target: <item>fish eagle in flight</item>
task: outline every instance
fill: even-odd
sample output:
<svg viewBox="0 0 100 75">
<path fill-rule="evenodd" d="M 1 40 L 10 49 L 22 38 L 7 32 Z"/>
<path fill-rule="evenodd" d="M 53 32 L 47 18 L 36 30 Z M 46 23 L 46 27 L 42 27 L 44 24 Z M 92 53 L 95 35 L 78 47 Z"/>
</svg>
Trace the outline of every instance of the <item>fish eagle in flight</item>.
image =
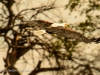
<svg viewBox="0 0 100 75">
<path fill-rule="evenodd" d="M 72 29 L 68 28 L 67 24 L 65 23 L 54 23 L 42 20 L 33 20 L 31 21 L 25 21 L 28 25 L 33 27 L 35 29 L 44 30 L 44 32 L 55 34 L 59 36 L 68 38 L 69 39 L 75 39 L 75 40 L 80 42 L 91 43 L 92 41 L 84 36 L 85 35 L 78 33 L 80 32 L 73 31 Z"/>
</svg>

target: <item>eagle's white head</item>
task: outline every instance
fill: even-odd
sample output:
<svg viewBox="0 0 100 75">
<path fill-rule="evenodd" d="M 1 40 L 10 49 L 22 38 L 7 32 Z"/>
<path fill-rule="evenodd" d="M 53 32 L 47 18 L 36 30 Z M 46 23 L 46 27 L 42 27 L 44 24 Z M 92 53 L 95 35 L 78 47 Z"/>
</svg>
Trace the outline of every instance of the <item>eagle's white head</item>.
<svg viewBox="0 0 100 75">
<path fill-rule="evenodd" d="M 54 23 L 50 26 L 53 27 L 61 26 L 66 27 L 69 25 L 66 23 Z"/>
</svg>

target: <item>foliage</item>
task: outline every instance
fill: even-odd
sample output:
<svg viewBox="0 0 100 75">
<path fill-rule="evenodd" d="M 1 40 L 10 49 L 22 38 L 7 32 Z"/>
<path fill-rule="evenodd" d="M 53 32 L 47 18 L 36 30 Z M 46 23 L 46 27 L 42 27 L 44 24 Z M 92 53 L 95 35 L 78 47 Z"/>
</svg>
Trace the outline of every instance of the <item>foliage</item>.
<svg viewBox="0 0 100 75">
<path fill-rule="evenodd" d="M 41 15 L 42 13 L 42 17 L 45 17 L 52 21 L 54 21 L 55 20 L 51 19 L 49 14 L 48 13 L 52 11 L 50 10 L 56 10 L 56 2 L 57 0 L 54 1 L 47 5 L 42 5 L 38 7 L 35 7 L 24 9 L 20 11 L 19 11 L 17 15 L 16 15 L 14 11 L 18 12 L 16 10 L 11 8 L 15 7 L 14 6 L 14 4 L 17 8 L 21 3 L 21 1 L 18 2 L 13 0 L 2 0 L 0 1 L 1 5 L 0 10 L 1 8 L 0 18 L 1 16 L 0 23 L 0 37 L 5 40 L 3 40 L 2 46 L 3 48 L 6 44 L 7 50 L 6 57 L 4 58 L 5 68 L 5 70 L 1 72 L 7 75 L 7 71 L 10 75 L 21 75 L 19 70 L 25 70 L 24 68 L 20 68 L 23 64 L 28 65 L 33 64 L 30 66 L 31 70 L 29 73 L 29 75 L 35 75 L 39 73 L 47 72 L 48 70 L 51 74 L 60 75 L 92 75 L 96 74 L 96 72 L 100 73 L 100 68 L 93 64 L 97 63 L 97 56 L 99 59 L 98 55 L 86 54 L 84 54 L 83 50 L 85 50 L 85 48 L 81 48 L 82 46 L 86 47 L 87 46 L 82 43 L 81 43 L 62 37 L 57 37 L 56 35 L 52 35 L 47 33 L 42 35 L 37 35 L 39 34 L 34 33 L 34 28 L 24 23 L 20 17 L 23 15 L 28 18 L 30 16 L 29 20 L 37 19 L 41 19 L 40 13 Z M 84 34 L 88 32 L 89 33 L 93 32 L 97 29 L 99 29 L 98 23 L 99 25 L 99 20 L 100 16 L 99 15 L 93 16 L 92 17 L 91 12 L 93 12 L 97 10 L 99 11 L 100 5 L 98 4 L 100 1 L 96 0 L 95 1 L 89 0 L 88 1 L 88 8 L 87 6 L 84 10 L 80 10 L 80 15 L 85 14 L 86 16 L 86 20 L 85 22 L 77 23 L 75 27 L 71 27 L 71 28 L 75 28 L 75 30 L 82 30 L 80 31 Z M 70 13 L 74 12 L 79 10 L 83 3 L 81 0 L 70 0 L 68 4 L 65 7 L 64 5 L 65 8 L 70 10 Z M 20 66 L 16 66 L 17 62 L 21 60 L 23 62 Z M 86 56 L 89 56 L 95 59 L 87 59 Z M 61 21 L 58 20 L 58 22 L 63 22 L 63 19 L 59 20 Z M 14 72 L 8 70 L 15 70 Z M 58 18 L 61 18 L 59 17 L 55 16 Z M 26 66 L 26 70 L 28 69 Z M 31 60 L 31 62 L 28 61 Z"/>
</svg>

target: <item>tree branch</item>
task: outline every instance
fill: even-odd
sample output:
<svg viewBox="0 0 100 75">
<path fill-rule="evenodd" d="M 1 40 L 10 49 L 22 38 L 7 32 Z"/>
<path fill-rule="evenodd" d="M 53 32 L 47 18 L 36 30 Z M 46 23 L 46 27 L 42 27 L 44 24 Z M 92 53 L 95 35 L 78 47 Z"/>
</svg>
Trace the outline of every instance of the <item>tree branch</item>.
<svg viewBox="0 0 100 75">
<path fill-rule="evenodd" d="M 57 71 L 64 70 L 64 67 L 54 67 L 52 68 L 43 68 L 37 69 L 32 71 L 29 75 L 35 75 L 41 72 L 53 71 Z"/>
</svg>

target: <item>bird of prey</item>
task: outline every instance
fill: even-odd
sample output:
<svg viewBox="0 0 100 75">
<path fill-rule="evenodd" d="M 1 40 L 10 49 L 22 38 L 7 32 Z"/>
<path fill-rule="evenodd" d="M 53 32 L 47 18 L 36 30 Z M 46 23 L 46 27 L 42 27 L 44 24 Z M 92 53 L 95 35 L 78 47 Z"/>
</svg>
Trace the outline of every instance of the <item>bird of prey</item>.
<svg viewBox="0 0 100 75">
<path fill-rule="evenodd" d="M 42 30 L 44 30 L 48 33 L 50 33 L 58 35 L 58 36 L 65 37 L 69 39 L 75 39 L 75 40 L 80 42 L 91 43 L 92 41 L 84 36 L 84 35 L 72 30 L 73 29 L 68 28 L 67 24 L 65 23 L 54 23 L 42 20 L 34 20 L 32 21 L 25 21 L 28 25 L 32 26 L 37 29 Z"/>
</svg>

